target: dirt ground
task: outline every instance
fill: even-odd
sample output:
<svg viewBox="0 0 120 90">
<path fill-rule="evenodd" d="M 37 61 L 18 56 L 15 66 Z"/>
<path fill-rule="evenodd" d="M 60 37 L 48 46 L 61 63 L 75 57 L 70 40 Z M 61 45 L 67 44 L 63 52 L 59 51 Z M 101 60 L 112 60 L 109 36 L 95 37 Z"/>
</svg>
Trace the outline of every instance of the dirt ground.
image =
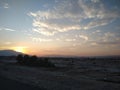
<svg viewBox="0 0 120 90">
<path fill-rule="evenodd" d="M 75 61 L 73 65 L 71 67 L 57 68 L 44 68 L 40 67 L 40 68 L 24 66 L 19 65 L 10 63 L 4 63 L 0 62 L 0 75 L 7 78 L 32 85 L 44 88 L 48 90 L 120 90 L 120 64 L 118 60 L 118 62 L 112 61 L 101 61 L 93 60 L 95 61 L 85 60 L 81 60 L 79 61 Z"/>
</svg>

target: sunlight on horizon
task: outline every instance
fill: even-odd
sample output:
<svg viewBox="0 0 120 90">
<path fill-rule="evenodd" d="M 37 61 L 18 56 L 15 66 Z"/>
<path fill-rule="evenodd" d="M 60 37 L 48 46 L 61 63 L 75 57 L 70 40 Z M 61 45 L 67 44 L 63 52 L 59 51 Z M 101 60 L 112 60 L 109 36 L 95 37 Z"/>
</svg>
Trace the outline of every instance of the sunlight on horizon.
<svg viewBox="0 0 120 90">
<path fill-rule="evenodd" d="M 26 53 L 26 47 L 18 46 L 19 47 L 15 47 L 12 49 L 18 52 L 25 53 Z"/>
<path fill-rule="evenodd" d="M 48 55 L 48 56 L 52 55 L 53 56 L 99 56 L 108 55 L 106 56 L 113 55 L 120 55 L 120 4 L 120 0 L 34 0 L 11 0 L 0 0 L 0 13 L 1 11 L 0 18 L 0 50 L 12 49 L 12 50 L 33 55 L 44 56 Z"/>
</svg>

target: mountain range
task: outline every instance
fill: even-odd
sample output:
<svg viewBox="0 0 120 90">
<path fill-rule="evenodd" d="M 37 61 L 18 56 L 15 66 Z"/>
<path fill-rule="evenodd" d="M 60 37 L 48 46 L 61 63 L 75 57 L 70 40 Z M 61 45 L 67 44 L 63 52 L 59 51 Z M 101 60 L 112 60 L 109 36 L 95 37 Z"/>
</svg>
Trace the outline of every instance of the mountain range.
<svg viewBox="0 0 120 90">
<path fill-rule="evenodd" d="M 0 56 L 17 56 L 19 54 L 23 54 L 21 52 L 17 52 L 13 50 L 0 50 Z"/>
</svg>

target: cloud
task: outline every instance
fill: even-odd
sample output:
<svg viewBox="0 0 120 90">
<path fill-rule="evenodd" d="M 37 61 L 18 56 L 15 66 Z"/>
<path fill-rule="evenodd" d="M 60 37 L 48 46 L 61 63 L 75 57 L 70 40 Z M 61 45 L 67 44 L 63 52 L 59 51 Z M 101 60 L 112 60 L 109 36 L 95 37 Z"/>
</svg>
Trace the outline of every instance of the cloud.
<svg viewBox="0 0 120 90">
<path fill-rule="evenodd" d="M 5 42 L 6 45 L 8 45 L 12 44 L 12 42 Z"/>
<path fill-rule="evenodd" d="M 117 37 L 117 33 L 107 32 L 105 33 L 104 33 L 101 39 L 101 41 L 106 41 L 104 42 L 108 41 L 106 42 L 112 42 L 117 41 L 118 43 L 118 38 L 120 38 L 118 35 Z"/>
<path fill-rule="evenodd" d="M 90 41 L 89 41 L 91 45 L 95 46 L 96 45 L 109 45 L 107 46 L 114 45 L 120 45 L 120 35 L 119 37 L 118 33 L 107 32 L 105 33 L 103 35 L 103 33 L 99 35 L 100 34 L 95 34 L 97 35 L 96 40 L 94 38 L 92 42 L 92 40 Z M 99 33 L 101 33 L 100 31 Z"/>
<path fill-rule="evenodd" d="M 84 17 L 87 21 L 87 19 L 92 19 L 90 22 L 86 23 L 87 24 L 83 26 L 83 29 L 88 30 L 92 28 L 99 27 L 100 26 L 104 26 L 109 24 L 115 20 L 116 18 L 120 18 L 120 11 L 116 9 L 116 10 L 108 8 L 104 5 L 105 4 L 100 1 L 102 0 L 91 0 L 91 2 L 87 0 L 79 0 L 78 2 L 80 7 L 82 8 Z"/>
<path fill-rule="evenodd" d="M 79 35 L 79 37 L 87 41 L 88 39 L 88 37 L 84 35 Z"/>
<path fill-rule="evenodd" d="M 103 42 L 97 42 L 98 44 L 103 45 L 120 45 L 120 42 L 116 41 L 105 41 Z"/>
<path fill-rule="evenodd" d="M 120 44 L 120 42 L 118 41 L 94 41 L 89 44 L 92 46 L 98 46 L 96 47 L 103 46 L 104 47 L 105 46 L 109 47 L 110 46 L 119 46 Z"/>
<path fill-rule="evenodd" d="M 91 45 L 93 46 L 97 46 L 99 44 L 95 42 L 92 42 Z"/>
<path fill-rule="evenodd" d="M 53 36 L 56 32 L 52 30 L 48 29 L 50 30 L 47 30 L 43 28 L 39 29 L 41 28 L 35 28 L 37 29 L 33 29 L 33 31 L 47 36 Z"/>
<path fill-rule="evenodd" d="M 69 42 L 76 41 L 76 39 L 65 39 L 65 41 Z"/>
<path fill-rule="evenodd" d="M 112 22 L 114 20 L 112 19 L 113 20 L 109 19 L 96 19 L 98 20 L 94 20 L 87 24 L 84 28 L 85 30 L 88 29 L 94 28 L 97 27 L 104 26 Z"/>
<path fill-rule="evenodd" d="M 72 4 L 73 3 L 71 3 L 67 1 L 62 1 L 64 2 L 60 3 L 60 5 L 51 10 L 42 11 L 38 11 L 34 13 L 32 12 L 28 13 L 30 14 L 28 15 L 33 17 L 33 27 L 38 30 L 34 30 L 34 31 L 38 31 L 37 32 L 48 36 L 49 35 L 54 35 L 55 33 L 62 32 L 66 32 L 72 30 L 80 30 L 81 28 L 81 27 L 77 21 L 81 18 L 78 17 L 81 17 L 78 13 L 77 17 L 75 13 L 74 15 L 74 11 L 73 13 L 71 9 L 68 9 L 72 7 L 75 9 Z M 68 10 L 68 12 L 65 11 Z"/>
<path fill-rule="evenodd" d="M 54 35 L 55 33 L 62 32 L 66 32 L 72 30 L 80 30 L 81 28 L 82 27 L 78 24 L 74 24 L 74 22 L 72 22 L 70 18 L 68 19 L 64 18 L 66 17 L 61 17 L 62 15 L 60 17 L 58 16 L 57 18 L 57 15 L 53 15 L 57 12 L 55 12 L 52 14 L 47 12 L 37 12 L 36 14 L 34 13 L 30 13 L 30 15 L 34 17 L 33 22 L 33 27 L 34 27 L 33 31 L 35 31 L 44 35 L 51 36 L 49 35 Z"/>
<path fill-rule="evenodd" d="M 91 0 L 91 2 L 88 0 L 78 0 L 78 1 L 80 8 L 82 8 L 84 16 L 84 18 L 89 18 L 102 19 L 106 19 L 119 18 L 120 13 L 119 10 L 117 10 L 111 9 L 106 7 L 104 3 L 100 0 Z M 98 2 L 99 3 L 94 3 L 94 2 Z"/>
<path fill-rule="evenodd" d="M 101 26 L 104 26 L 109 24 L 117 18 L 119 18 L 120 14 L 119 10 L 109 9 L 103 4 L 101 0 L 73 0 L 61 0 L 57 6 L 53 6 L 53 8 L 52 9 L 40 10 L 36 12 L 29 12 L 28 15 L 32 17 L 33 21 L 33 31 L 47 36 L 51 36 L 57 33 L 62 32 L 67 32 L 73 30 L 87 30 Z M 85 21 L 85 23 L 84 24 L 81 22 Z M 90 20 L 89 22 L 86 20 Z"/>
<path fill-rule="evenodd" d="M 35 37 L 31 37 L 32 40 L 36 42 L 49 42 L 54 41 L 52 39 L 48 39 Z"/>
<path fill-rule="evenodd" d="M 5 9 L 9 8 L 9 7 L 8 3 L 4 3 L 3 8 L 7 8 Z"/>
<path fill-rule="evenodd" d="M 0 31 L 16 31 L 16 30 L 8 28 L 0 28 Z"/>
<path fill-rule="evenodd" d="M 102 30 L 95 30 L 97 31 L 93 31 L 92 34 L 98 34 L 99 33 L 100 35 L 101 31 Z"/>
<path fill-rule="evenodd" d="M 100 1 L 100 0 L 90 0 L 95 3 L 101 2 Z"/>
</svg>

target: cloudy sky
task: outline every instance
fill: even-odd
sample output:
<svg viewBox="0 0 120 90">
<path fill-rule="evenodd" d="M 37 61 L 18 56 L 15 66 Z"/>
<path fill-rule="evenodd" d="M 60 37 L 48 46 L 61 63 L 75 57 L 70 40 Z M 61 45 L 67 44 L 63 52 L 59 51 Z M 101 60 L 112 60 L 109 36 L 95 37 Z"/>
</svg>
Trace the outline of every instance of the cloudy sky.
<svg viewBox="0 0 120 90">
<path fill-rule="evenodd" d="M 7 49 L 12 49 L 17 51 L 21 51 L 25 53 L 38 55 L 42 56 L 43 55 L 58 55 L 83 56 L 116 55 L 120 55 L 120 0 L 0 0 L 0 50 Z"/>
</svg>

